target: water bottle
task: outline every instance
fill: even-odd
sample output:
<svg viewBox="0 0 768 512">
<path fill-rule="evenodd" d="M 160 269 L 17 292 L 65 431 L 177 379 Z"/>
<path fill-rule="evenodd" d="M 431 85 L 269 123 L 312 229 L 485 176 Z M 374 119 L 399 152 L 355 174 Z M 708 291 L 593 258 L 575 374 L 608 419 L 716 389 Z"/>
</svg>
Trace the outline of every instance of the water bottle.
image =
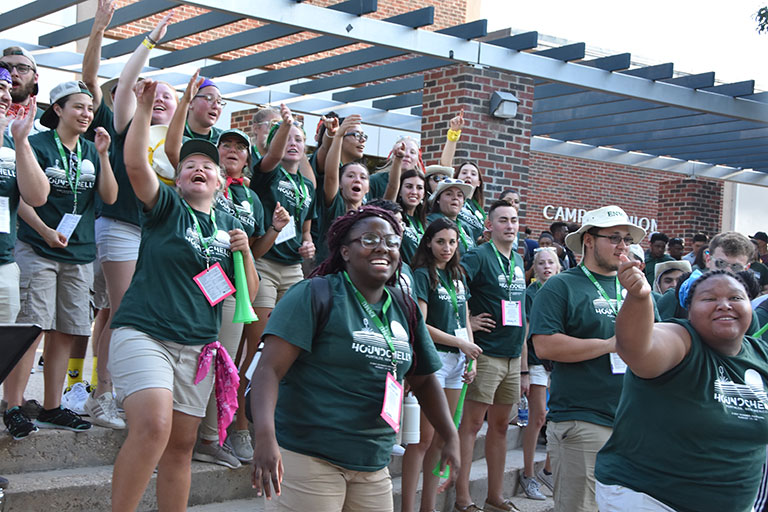
<svg viewBox="0 0 768 512">
<path fill-rule="evenodd" d="M 528 424 L 529 413 L 527 396 L 523 395 L 519 403 L 518 408 L 518 412 L 517 425 L 520 427 L 526 427 Z"/>
<path fill-rule="evenodd" d="M 417 400 L 412 393 L 408 393 L 404 399 L 403 405 L 402 438 L 402 444 L 418 444 L 420 441 L 420 407 Z"/>
</svg>

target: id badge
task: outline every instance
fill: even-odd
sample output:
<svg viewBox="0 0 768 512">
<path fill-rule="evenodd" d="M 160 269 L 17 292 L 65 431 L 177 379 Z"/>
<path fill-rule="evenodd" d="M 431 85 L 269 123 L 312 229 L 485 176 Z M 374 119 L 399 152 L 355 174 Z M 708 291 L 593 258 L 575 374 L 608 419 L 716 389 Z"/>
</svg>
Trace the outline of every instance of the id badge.
<svg viewBox="0 0 768 512">
<path fill-rule="evenodd" d="M 617 353 L 612 352 L 608 355 L 610 355 L 610 362 L 611 366 L 612 374 L 617 375 L 621 375 L 626 373 L 627 365 L 621 358 Z"/>
<path fill-rule="evenodd" d="M 290 215 L 289 223 L 285 225 L 276 238 L 274 243 L 277 245 L 293 239 L 296 237 L 296 227 L 294 217 Z"/>
<path fill-rule="evenodd" d="M 503 326 L 510 326 L 521 327 L 523 326 L 522 317 L 522 305 L 521 301 L 509 301 L 501 300 L 502 318 L 502 322 Z"/>
<path fill-rule="evenodd" d="M 0 233 L 10 233 L 10 229 L 11 225 L 10 220 L 10 216 L 9 197 L 0 197 Z"/>
<path fill-rule="evenodd" d="M 56 231 L 64 235 L 67 241 L 67 243 L 74 232 L 82 216 L 77 214 L 72 214 L 66 213 L 62 218 L 56 229 Z"/>
<path fill-rule="evenodd" d="M 217 262 L 209 268 L 200 273 L 193 278 L 207 299 L 211 306 L 214 306 L 235 292 L 235 288 L 224 272 L 219 262 Z"/>
<path fill-rule="evenodd" d="M 465 341 L 469 342 L 468 332 L 466 327 L 464 328 L 459 328 L 454 330 L 455 334 L 455 336 Z"/>
<path fill-rule="evenodd" d="M 385 422 L 391 426 L 395 432 L 399 432 L 403 397 L 403 387 L 395 378 L 391 372 L 387 372 L 385 383 L 385 392 L 381 415 Z"/>
</svg>

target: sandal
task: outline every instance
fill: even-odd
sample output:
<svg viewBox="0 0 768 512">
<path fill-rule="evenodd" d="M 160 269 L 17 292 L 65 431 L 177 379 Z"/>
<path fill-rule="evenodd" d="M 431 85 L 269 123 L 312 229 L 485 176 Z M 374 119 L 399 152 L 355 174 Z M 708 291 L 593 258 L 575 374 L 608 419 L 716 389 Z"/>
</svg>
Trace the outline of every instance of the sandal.
<svg viewBox="0 0 768 512">
<path fill-rule="evenodd" d="M 486 501 L 484 505 L 484 512 L 522 512 L 510 499 L 506 499 L 500 506 L 494 505 Z"/>
<path fill-rule="evenodd" d="M 483 512 L 483 509 L 479 508 L 475 503 L 472 503 L 468 505 L 463 507 L 455 503 L 454 506 L 454 512 Z"/>
</svg>

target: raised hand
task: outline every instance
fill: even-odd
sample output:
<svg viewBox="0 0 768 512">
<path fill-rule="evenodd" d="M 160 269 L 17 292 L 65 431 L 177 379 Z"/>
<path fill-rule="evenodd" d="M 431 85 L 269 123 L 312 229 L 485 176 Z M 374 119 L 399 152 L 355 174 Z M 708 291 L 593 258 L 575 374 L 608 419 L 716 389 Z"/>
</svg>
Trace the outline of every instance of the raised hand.
<svg viewBox="0 0 768 512">
<path fill-rule="evenodd" d="M 276 230 L 282 230 L 290 221 L 290 216 L 288 212 L 278 201 L 274 210 L 272 218 L 272 224 Z"/>
<path fill-rule="evenodd" d="M 281 103 L 280 108 L 280 115 L 284 124 L 290 125 L 294 122 L 294 118 L 290 109 L 287 105 Z"/>
<path fill-rule="evenodd" d="M 200 78 L 200 69 L 197 69 L 196 71 L 190 79 L 183 95 L 183 100 L 187 103 L 191 102 L 194 97 L 196 96 L 199 91 L 200 87 L 204 81 L 204 78 Z"/>
<path fill-rule="evenodd" d="M 93 29 L 99 31 L 104 31 L 111 21 L 116 7 L 114 0 L 99 0 L 93 23 Z"/>
<path fill-rule="evenodd" d="M 463 128 L 464 122 L 463 116 L 464 114 L 464 109 L 462 108 L 459 114 L 450 119 L 449 124 L 449 129 L 455 131 L 459 131 Z"/>
<path fill-rule="evenodd" d="M 167 31 L 167 28 L 173 18 L 173 10 L 171 10 L 162 18 L 150 33 L 150 37 L 153 41 L 158 42 L 164 37 Z"/>
<path fill-rule="evenodd" d="M 102 127 L 97 127 L 95 130 L 94 142 L 98 153 L 101 155 L 107 154 L 111 140 L 110 136 L 106 129 Z"/>
<path fill-rule="evenodd" d="M 630 261 L 626 255 L 622 254 L 620 257 L 620 264 L 618 272 L 619 283 L 627 290 L 627 294 L 640 298 L 646 298 L 651 292 L 651 287 L 646 278 L 644 273 L 640 270 L 638 261 Z"/>
<path fill-rule="evenodd" d="M 22 117 L 17 117 L 11 126 L 11 133 L 15 141 L 19 141 L 28 137 L 34 124 L 34 120 L 36 111 L 36 98 L 32 97 L 25 114 L 20 114 Z"/>
</svg>

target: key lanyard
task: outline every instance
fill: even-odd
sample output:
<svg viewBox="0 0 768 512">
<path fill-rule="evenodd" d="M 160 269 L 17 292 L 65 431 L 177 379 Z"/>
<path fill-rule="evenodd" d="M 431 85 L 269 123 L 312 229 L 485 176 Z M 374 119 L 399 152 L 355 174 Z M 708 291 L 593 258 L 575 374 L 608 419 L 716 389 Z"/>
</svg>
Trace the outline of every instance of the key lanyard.
<svg viewBox="0 0 768 512">
<path fill-rule="evenodd" d="M 459 227 L 459 232 L 460 238 L 465 250 L 469 249 L 469 243 L 465 232 L 460 220 L 457 215 L 456 222 L 458 229 Z"/>
<path fill-rule="evenodd" d="M 392 298 L 388 289 L 384 289 L 387 297 L 382 309 L 382 315 L 385 322 L 376 314 L 372 307 L 354 285 L 346 271 L 344 271 L 344 277 L 352 288 L 358 301 L 363 309 L 370 319 L 378 329 L 384 338 L 392 354 L 393 375 L 397 381 L 397 362 L 396 353 L 390 329 L 388 325 L 387 312 L 392 302 Z"/>
<path fill-rule="evenodd" d="M 480 220 L 484 222 L 485 221 L 487 216 L 483 210 L 478 203 L 478 202 L 473 199 L 470 199 L 470 203 L 473 207 L 474 205 L 475 212 L 479 213 L 481 218 Z"/>
<path fill-rule="evenodd" d="M 616 298 L 616 302 L 617 306 L 615 308 L 605 290 L 590 271 L 583 264 L 579 266 L 583 272 L 594 285 L 597 289 L 601 296 L 605 299 L 609 306 L 614 312 L 617 315 L 622 304 L 621 297 L 621 288 L 618 277 L 619 276 L 615 276 Z"/>
<path fill-rule="evenodd" d="M 498 262 L 501 270 L 505 277 L 508 287 L 508 291 L 509 301 L 512 297 L 512 286 L 513 280 L 512 278 L 515 274 L 516 263 L 514 258 L 514 254 L 510 253 L 509 264 L 508 269 L 506 273 L 504 267 L 501 256 L 492 239 L 488 242 L 492 248 L 494 252 Z"/>
<path fill-rule="evenodd" d="M 210 243 L 216 236 L 217 232 L 217 228 L 215 216 L 215 208 L 211 206 L 210 218 L 213 226 L 212 235 L 206 239 L 203 235 L 202 230 L 198 220 L 192 209 L 188 204 L 185 199 L 181 198 L 183 203 L 192 218 L 200 243 L 204 250 L 207 268 L 210 268 Z"/>
<path fill-rule="evenodd" d="M 281 166 L 280 169 L 285 176 L 290 182 L 294 189 L 296 197 L 296 222 L 300 222 L 300 215 L 304 205 L 309 195 L 309 193 L 304 182 L 303 176 L 299 173 L 297 173 L 299 182 L 298 186 L 291 175 L 284 169 Z"/>
<path fill-rule="evenodd" d="M 185 122 L 185 136 L 188 132 L 189 134 L 189 138 L 199 138 L 204 140 L 208 140 L 209 142 L 213 142 L 213 128 L 211 128 L 211 129 L 207 137 L 208 138 L 203 139 L 203 137 L 197 137 L 195 133 L 192 131 L 188 123 L 189 122 Z"/>
<path fill-rule="evenodd" d="M 82 161 L 81 143 L 78 136 L 76 148 L 77 154 L 77 163 L 74 184 L 72 180 L 70 160 L 67 157 L 60 138 L 56 130 L 54 130 L 54 138 L 65 170 L 68 183 L 74 195 L 74 199 L 73 214 L 77 214 L 78 194 L 78 186 L 81 173 Z"/>
<path fill-rule="evenodd" d="M 463 323 L 459 311 L 457 299 L 457 293 L 454 284 L 453 280 L 449 279 L 447 283 L 438 273 L 438 277 L 440 281 L 443 286 L 447 291 L 450 297 L 453 308 L 457 318 L 457 322 L 459 327 L 463 327 Z"/>
<path fill-rule="evenodd" d="M 242 186 L 245 192 L 246 197 L 251 207 L 251 212 L 250 217 L 255 217 L 255 205 L 249 189 L 243 185 Z M 232 193 L 231 186 L 227 186 L 227 191 L 226 198 L 230 200 L 236 206 L 235 199 L 235 195 Z"/>
</svg>

